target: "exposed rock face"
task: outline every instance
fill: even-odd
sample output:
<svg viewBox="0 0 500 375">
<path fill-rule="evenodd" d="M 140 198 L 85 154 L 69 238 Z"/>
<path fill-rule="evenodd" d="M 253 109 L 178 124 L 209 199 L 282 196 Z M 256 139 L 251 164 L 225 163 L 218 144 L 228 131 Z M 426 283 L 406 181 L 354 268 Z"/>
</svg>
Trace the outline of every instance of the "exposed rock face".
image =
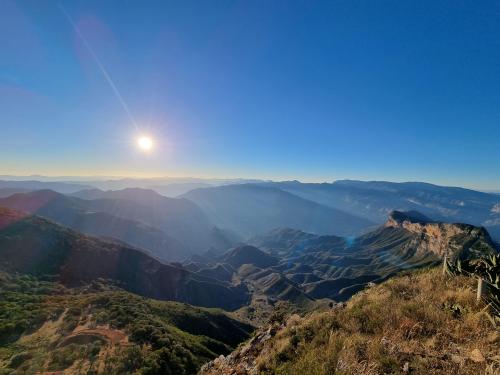
<svg viewBox="0 0 500 375">
<path fill-rule="evenodd" d="M 404 229 L 414 234 L 418 235 L 415 242 L 419 242 L 415 254 L 420 255 L 431 253 L 442 258 L 446 256 L 453 258 L 468 258 L 472 256 L 477 256 L 480 251 L 483 255 L 486 253 L 495 252 L 493 243 L 488 233 L 484 228 L 466 224 L 446 223 L 441 223 L 433 222 L 421 214 L 414 212 L 407 212 L 393 211 L 384 226 L 387 228 L 395 228 Z"/>
<path fill-rule="evenodd" d="M 285 324 L 281 325 L 274 325 L 262 329 L 248 342 L 227 356 L 222 355 L 214 360 L 207 363 L 200 369 L 199 375 L 259 375 L 259 370 L 257 364 L 258 357 L 260 356 L 266 344 L 276 333 L 280 329 L 284 328 Z M 296 316 L 290 317 L 290 321 L 295 322 L 300 317 Z"/>
</svg>

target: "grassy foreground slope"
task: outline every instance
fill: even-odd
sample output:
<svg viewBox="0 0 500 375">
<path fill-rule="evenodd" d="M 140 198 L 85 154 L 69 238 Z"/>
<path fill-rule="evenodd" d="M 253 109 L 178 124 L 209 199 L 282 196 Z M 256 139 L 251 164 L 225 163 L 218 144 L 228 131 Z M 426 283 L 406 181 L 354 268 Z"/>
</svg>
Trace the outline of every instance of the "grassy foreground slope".
<svg viewBox="0 0 500 375">
<path fill-rule="evenodd" d="M 50 372 L 70 374 L 195 374 L 203 363 L 219 355 L 228 353 L 240 342 L 246 339 L 253 328 L 234 319 L 221 310 L 195 307 L 177 302 L 158 301 L 141 297 L 99 282 L 77 289 L 68 289 L 58 283 L 42 281 L 32 276 L 0 273 L 0 374 L 30 374 Z"/>
<path fill-rule="evenodd" d="M 488 309 L 483 302 L 475 303 L 475 279 L 443 276 L 441 270 L 436 268 L 417 271 L 396 277 L 357 294 L 343 306 L 337 307 L 325 312 L 317 312 L 303 318 L 296 315 L 277 323 L 262 332 L 229 356 L 217 359 L 203 367 L 202 374 L 295 374 L 456 374 L 498 374 L 500 370 L 500 337 L 498 328 L 488 315 Z"/>
</svg>

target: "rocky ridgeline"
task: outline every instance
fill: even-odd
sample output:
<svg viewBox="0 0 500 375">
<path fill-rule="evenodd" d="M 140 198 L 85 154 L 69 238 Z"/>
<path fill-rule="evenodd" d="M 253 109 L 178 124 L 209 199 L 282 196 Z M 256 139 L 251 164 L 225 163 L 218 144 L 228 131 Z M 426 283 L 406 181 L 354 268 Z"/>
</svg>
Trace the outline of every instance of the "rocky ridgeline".
<svg viewBox="0 0 500 375">
<path fill-rule="evenodd" d="M 226 356 L 222 355 L 214 360 L 204 364 L 197 375 L 257 375 L 261 373 L 258 363 L 259 359 L 266 355 L 266 351 L 269 350 L 268 345 L 275 336 L 284 330 L 299 326 L 305 322 L 307 318 L 299 316 L 298 314 L 293 314 L 286 319 L 281 323 L 275 322 L 265 326 L 256 331 L 252 339 L 243 344 L 230 354 Z M 343 309 L 348 305 L 344 302 L 334 303 L 330 312 L 334 313 L 340 309 Z M 369 288 L 373 287 L 374 283 L 370 283 Z M 366 293 L 366 290 L 359 293 L 360 295 Z"/>
<path fill-rule="evenodd" d="M 277 331 L 286 327 L 286 322 L 281 325 L 275 324 L 263 330 L 258 331 L 251 340 L 227 356 L 220 356 L 214 360 L 207 363 L 201 368 L 199 375 L 256 375 L 260 373 L 257 364 L 258 358 L 265 349 L 265 345 L 277 332 Z M 293 316 L 288 320 L 292 322 L 300 318 L 297 316 Z"/>
<path fill-rule="evenodd" d="M 471 256 L 476 256 L 478 251 L 482 254 L 495 252 L 494 245 L 488 233 L 484 228 L 466 224 L 458 223 L 450 223 L 434 222 L 419 213 L 413 212 L 408 212 L 392 211 L 384 227 L 393 228 L 401 228 L 419 236 L 416 251 L 416 255 L 424 255 L 431 252 L 441 258 L 448 256 L 454 258 L 467 258 Z"/>
</svg>

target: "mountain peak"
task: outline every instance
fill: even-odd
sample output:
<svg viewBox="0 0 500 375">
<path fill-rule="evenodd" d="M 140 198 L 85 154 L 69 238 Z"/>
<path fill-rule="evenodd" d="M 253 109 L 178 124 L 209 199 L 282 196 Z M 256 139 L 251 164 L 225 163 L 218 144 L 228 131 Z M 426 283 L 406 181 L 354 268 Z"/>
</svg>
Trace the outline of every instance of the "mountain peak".
<svg viewBox="0 0 500 375">
<path fill-rule="evenodd" d="M 420 244 L 415 251 L 420 254 L 432 254 L 441 258 L 448 256 L 452 258 L 464 258 L 479 257 L 496 252 L 495 246 L 488 233 L 483 227 L 460 223 L 451 223 L 435 222 L 416 211 L 403 212 L 399 211 L 392 211 L 383 228 L 402 229 L 420 237 Z"/>
<path fill-rule="evenodd" d="M 30 212 L 34 212 L 48 204 L 53 201 L 66 198 L 63 194 L 56 192 L 52 190 L 45 189 L 24 193 L 17 193 L 5 198 L 0 199 L 0 206 L 3 206 L 18 210 Z"/>
<path fill-rule="evenodd" d="M 402 211 L 394 210 L 390 212 L 388 221 L 393 221 L 396 223 L 400 224 L 406 221 L 414 223 L 430 223 L 434 221 L 417 211 Z"/>
<path fill-rule="evenodd" d="M 252 264 L 256 266 L 261 268 L 265 267 L 269 267 L 277 264 L 278 260 L 274 257 L 256 247 L 249 245 L 242 245 L 229 250 L 224 256 L 224 262 L 229 264 L 234 267 L 237 268 L 244 264 Z"/>
</svg>

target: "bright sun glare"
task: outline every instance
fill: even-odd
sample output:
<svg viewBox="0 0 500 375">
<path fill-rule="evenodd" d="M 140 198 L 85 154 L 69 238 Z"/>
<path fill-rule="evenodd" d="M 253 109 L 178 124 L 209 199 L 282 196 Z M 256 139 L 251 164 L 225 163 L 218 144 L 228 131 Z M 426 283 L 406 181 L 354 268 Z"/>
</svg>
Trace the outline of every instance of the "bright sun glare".
<svg viewBox="0 0 500 375">
<path fill-rule="evenodd" d="M 153 147 L 153 141 L 151 137 L 147 136 L 142 136 L 137 139 L 137 144 L 141 150 L 146 151 L 151 151 Z"/>
</svg>

